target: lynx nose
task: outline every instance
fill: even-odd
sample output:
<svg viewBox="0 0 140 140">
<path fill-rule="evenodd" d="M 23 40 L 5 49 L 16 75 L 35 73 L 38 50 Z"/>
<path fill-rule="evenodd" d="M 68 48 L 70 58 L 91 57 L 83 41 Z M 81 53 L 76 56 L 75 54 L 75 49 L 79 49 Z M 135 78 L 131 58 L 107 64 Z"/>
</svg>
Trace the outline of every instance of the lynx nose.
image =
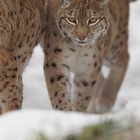
<svg viewBox="0 0 140 140">
<path fill-rule="evenodd" d="M 87 37 L 87 32 L 83 31 L 78 31 L 76 34 L 78 39 L 81 41 L 84 41 Z"/>
<path fill-rule="evenodd" d="M 80 41 L 84 41 L 86 38 L 85 36 L 77 36 Z"/>
<path fill-rule="evenodd" d="M 82 41 L 86 40 L 88 33 L 87 28 L 83 27 L 79 27 L 76 32 L 76 35 L 79 40 Z"/>
</svg>

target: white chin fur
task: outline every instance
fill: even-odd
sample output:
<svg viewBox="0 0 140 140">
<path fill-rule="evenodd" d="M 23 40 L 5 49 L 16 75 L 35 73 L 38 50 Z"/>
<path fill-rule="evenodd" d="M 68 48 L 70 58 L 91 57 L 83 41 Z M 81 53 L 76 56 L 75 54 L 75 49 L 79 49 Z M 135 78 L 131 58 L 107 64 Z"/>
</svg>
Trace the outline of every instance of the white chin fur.
<svg viewBox="0 0 140 140">
<path fill-rule="evenodd" d="M 97 36 L 92 39 L 91 39 L 84 43 L 78 43 L 81 41 L 77 42 L 79 41 L 73 41 L 74 44 L 80 46 L 94 45 L 97 43 L 97 40 L 100 35 Z"/>
</svg>

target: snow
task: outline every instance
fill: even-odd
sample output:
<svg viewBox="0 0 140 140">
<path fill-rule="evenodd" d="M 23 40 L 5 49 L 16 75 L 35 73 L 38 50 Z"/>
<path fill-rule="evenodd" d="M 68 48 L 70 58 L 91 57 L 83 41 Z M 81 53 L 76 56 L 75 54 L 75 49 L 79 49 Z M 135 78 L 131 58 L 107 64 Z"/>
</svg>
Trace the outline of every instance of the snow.
<svg viewBox="0 0 140 140">
<path fill-rule="evenodd" d="M 8 113 L 0 117 L 0 140 L 36 140 L 31 138 L 33 138 L 40 132 L 41 132 L 47 135 L 47 137 L 51 140 L 61 140 L 67 136 L 75 133 L 80 132 L 81 128 L 92 124 L 96 124 L 103 121 L 108 119 L 115 120 L 121 120 L 124 124 L 129 122 L 128 121 L 128 120 L 132 121 L 137 120 L 139 120 L 140 116 L 140 110 L 137 110 L 137 112 L 134 111 L 130 113 L 129 111 L 118 112 L 114 114 L 96 115 L 87 115 L 83 113 L 69 112 L 65 112 L 49 110 L 48 111 L 37 109 L 26 109 L 28 110 L 17 111 Z M 135 113 L 136 113 L 135 117 L 133 117 Z"/>
<path fill-rule="evenodd" d="M 82 127 L 88 124 L 96 123 L 107 118 L 112 118 L 116 119 L 124 117 L 131 115 L 135 115 L 139 120 L 140 116 L 140 62 L 139 64 L 140 56 L 140 50 L 139 46 L 140 42 L 140 32 L 139 28 L 140 22 L 140 1 L 131 4 L 130 27 L 129 25 L 130 31 L 130 36 L 129 47 L 130 45 L 129 51 L 131 56 L 130 61 L 129 69 L 122 87 L 120 92 L 115 106 L 112 111 L 107 114 L 103 115 L 97 115 L 93 114 L 91 115 L 87 115 L 82 113 L 70 112 L 72 113 L 65 112 L 53 111 L 49 100 L 44 77 L 43 68 L 43 54 L 41 49 L 39 46 L 35 49 L 31 60 L 24 73 L 23 79 L 24 83 L 24 96 L 23 107 L 22 111 L 18 111 L 12 112 L 5 114 L 0 117 L 0 140 L 26 140 L 30 139 L 35 132 L 41 130 L 51 137 L 55 137 L 58 139 L 58 134 L 62 137 L 68 133 L 78 131 Z"/>
<path fill-rule="evenodd" d="M 25 139 L 28 135 L 28 138 L 31 137 L 34 132 L 40 131 L 47 132 L 47 135 L 50 137 L 58 137 L 61 133 L 61 137 L 63 137 L 70 132 L 74 132 L 81 128 L 81 126 L 86 126 L 86 125 L 91 123 L 92 122 L 96 122 L 99 120 L 99 116 L 88 116 L 84 114 L 69 113 L 63 112 L 51 111 L 31 110 L 25 110 L 27 111 L 23 111 L 12 113 L 10 113 L 4 116 L 0 119 L 0 129 L 3 131 L 0 131 L 0 140 L 25 140 Z M 6 125 L 5 126 L 5 121 L 8 124 Z M 9 133 L 9 132 L 13 132 L 14 133 Z M 66 118 L 68 119 L 63 119 Z M 26 121 L 27 123 L 24 122 Z M 67 127 L 68 129 L 65 128 Z M 7 134 L 8 131 L 8 136 Z"/>
</svg>

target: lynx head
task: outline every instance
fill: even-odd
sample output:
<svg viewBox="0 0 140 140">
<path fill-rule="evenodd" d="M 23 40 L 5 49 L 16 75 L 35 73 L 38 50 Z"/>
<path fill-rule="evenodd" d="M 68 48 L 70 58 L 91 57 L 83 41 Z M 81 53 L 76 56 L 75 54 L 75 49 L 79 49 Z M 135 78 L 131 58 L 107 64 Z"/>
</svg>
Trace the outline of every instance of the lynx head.
<svg viewBox="0 0 140 140">
<path fill-rule="evenodd" d="M 60 31 L 63 36 L 63 37 L 67 38 L 77 45 L 85 45 L 88 43 L 95 43 L 99 36 L 103 35 L 103 37 L 106 33 L 109 27 L 109 15 L 108 0 L 59 0 L 61 1 L 59 10 L 58 11 L 57 20 L 57 24 Z"/>
</svg>

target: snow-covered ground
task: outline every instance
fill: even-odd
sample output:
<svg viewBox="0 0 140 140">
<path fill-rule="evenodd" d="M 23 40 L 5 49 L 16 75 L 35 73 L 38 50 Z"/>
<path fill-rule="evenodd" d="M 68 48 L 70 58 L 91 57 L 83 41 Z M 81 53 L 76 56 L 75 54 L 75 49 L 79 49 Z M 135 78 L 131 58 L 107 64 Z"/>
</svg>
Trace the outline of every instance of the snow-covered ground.
<svg viewBox="0 0 140 140">
<path fill-rule="evenodd" d="M 46 111 L 45 109 L 51 109 L 50 101 L 49 100 L 44 77 L 43 68 L 43 55 L 42 51 L 38 46 L 35 50 L 32 58 L 30 62 L 25 71 L 23 79 L 24 81 L 24 94 L 23 111 L 14 112 L 3 115 L 0 118 L 0 140 L 28 140 L 27 136 L 30 132 L 32 133 L 38 129 L 46 131 L 50 135 L 63 131 L 63 132 L 67 132 L 73 128 L 76 129 L 80 128 L 80 126 L 83 126 L 92 122 L 96 122 L 103 118 L 107 117 L 109 115 L 116 117 L 120 116 L 124 112 L 131 112 L 135 115 L 135 111 L 138 117 L 140 113 L 140 62 L 139 64 L 140 56 L 140 1 L 131 4 L 130 19 L 130 32 L 129 51 L 131 56 L 130 61 L 129 69 L 122 87 L 120 92 L 115 106 L 112 112 L 103 116 L 97 115 L 89 115 L 73 113 L 66 113 L 50 111 Z"/>
</svg>

